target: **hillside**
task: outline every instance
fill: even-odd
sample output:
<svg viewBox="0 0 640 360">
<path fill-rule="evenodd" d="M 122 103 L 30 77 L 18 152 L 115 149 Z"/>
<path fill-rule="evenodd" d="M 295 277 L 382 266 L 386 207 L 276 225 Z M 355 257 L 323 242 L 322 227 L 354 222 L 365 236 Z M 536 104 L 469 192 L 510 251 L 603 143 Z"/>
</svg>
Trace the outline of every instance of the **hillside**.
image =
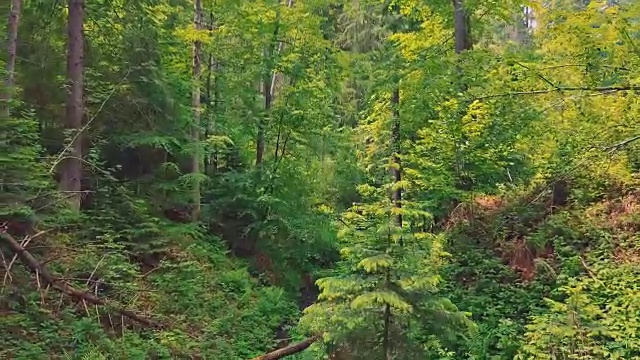
<svg viewBox="0 0 640 360">
<path fill-rule="evenodd" d="M 450 233 L 450 249 L 453 260 L 445 269 L 445 278 L 456 279 L 442 290 L 462 310 L 472 313 L 478 330 L 466 345 L 472 359 L 499 358 L 571 358 L 577 355 L 589 358 L 632 358 L 638 354 L 634 343 L 635 326 L 633 321 L 638 304 L 635 291 L 640 274 L 637 269 L 640 204 L 636 185 L 635 189 L 619 190 L 585 203 L 570 201 L 560 207 L 553 207 L 553 191 L 531 193 L 508 199 L 483 199 L 470 206 L 464 216 Z"/>
</svg>

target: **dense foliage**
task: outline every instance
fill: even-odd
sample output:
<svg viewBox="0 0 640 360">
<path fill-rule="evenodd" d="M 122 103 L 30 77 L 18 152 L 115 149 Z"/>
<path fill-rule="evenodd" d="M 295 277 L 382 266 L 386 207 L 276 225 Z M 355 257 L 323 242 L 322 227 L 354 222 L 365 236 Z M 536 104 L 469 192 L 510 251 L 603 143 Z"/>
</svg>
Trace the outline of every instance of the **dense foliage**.
<svg viewBox="0 0 640 360">
<path fill-rule="evenodd" d="M 13 0 L 0 3 L 4 29 L 0 99 L 0 359 L 247 359 L 309 339 L 313 346 L 296 348 L 290 359 L 640 359 L 640 116 L 640 2 L 620 0 L 493 1 L 347 0 L 110 0 Z"/>
</svg>

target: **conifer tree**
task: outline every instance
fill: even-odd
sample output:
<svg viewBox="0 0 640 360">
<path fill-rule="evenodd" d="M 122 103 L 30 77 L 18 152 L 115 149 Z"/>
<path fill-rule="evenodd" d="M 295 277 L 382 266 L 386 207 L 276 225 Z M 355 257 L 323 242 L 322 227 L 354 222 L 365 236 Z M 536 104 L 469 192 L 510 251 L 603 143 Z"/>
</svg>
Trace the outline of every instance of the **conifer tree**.
<svg viewBox="0 0 640 360">
<path fill-rule="evenodd" d="M 12 0 L 8 18 L 8 48 L 6 66 L 6 78 L 4 81 L 4 88 L 0 90 L 0 121 L 7 121 L 10 116 L 10 105 L 12 98 L 14 88 L 15 68 L 18 40 L 18 29 L 22 3 L 22 0 Z"/>
<path fill-rule="evenodd" d="M 362 158 L 362 166 L 371 169 L 369 182 L 357 186 L 362 200 L 341 215 L 340 237 L 343 245 L 341 252 L 343 257 L 339 275 L 318 280 L 321 291 L 318 302 L 307 309 L 302 323 L 316 331 L 325 332 L 330 347 L 347 349 L 355 359 L 377 358 L 388 359 L 416 359 L 442 351 L 443 344 L 438 341 L 452 335 L 448 330 L 468 326 L 469 322 L 449 301 L 438 296 L 439 266 L 443 262 L 442 238 L 425 232 L 425 227 L 408 225 L 422 222 L 431 215 L 422 210 L 422 206 L 403 193 L 411 184 L 403 179 L 401 162 L 402 154 L 400 80 L 403 74 L 392 42 L 384 42 L 375 56 L 388 59 L 384 65 L 396 67 L 387 71 L 387 86 L 377 89 L 372 112 L 359 129 L 371 137 L 371 128 L 377 128 L 366 152 L 378 154 L 372 158 Z M 394 32 L 403 28 L 399 15 L 399 9 L 393 6 L 381 9 L 388 30 Z M 423 342 L 427 337 L 432 345 L 424 346 Z M 432 333 L 425 329 L 439 329 Z"/>
<path fill-rule="evenodd" d="M 16 63 L 18 56 L 19 27 L 22 7 L 22 0 L 13 0 L 9 6 L 8 23 L 8 47 L 6 55 L 6 73 L 0 93 L 0 169 L 0 225 L 8 224 L 12 220 L 27 221 L 31 226 L 33 221 L 33 211 L 28 200 L 49 184 L 44 164 L 41 160 L 42 153 L 38 143 L 38 121 L 34 117 L 33 112 L 27 110 L 17 111 L 21 102 L 14 97 L 17 87 L 15 83 Z"/>
<path fill-rule="evenodd" d="M 68 0 L 69 13 L 68 17 L 67 60 L 67 77 L 69 84 L 69 92 L 67 98 L 65 128 L 68 132 L 68 144 L 65 148 L 60 163 L 60 189 L 68 200 L 70 210 L 76 212 L 80 210 L 82 196 L 83 160 L 83 144 L 85 136 L 83 127 L 84 111 L 84 44 L 85 40 L 84 33 L 85 5 L 84 0 Z"/>
</svg>

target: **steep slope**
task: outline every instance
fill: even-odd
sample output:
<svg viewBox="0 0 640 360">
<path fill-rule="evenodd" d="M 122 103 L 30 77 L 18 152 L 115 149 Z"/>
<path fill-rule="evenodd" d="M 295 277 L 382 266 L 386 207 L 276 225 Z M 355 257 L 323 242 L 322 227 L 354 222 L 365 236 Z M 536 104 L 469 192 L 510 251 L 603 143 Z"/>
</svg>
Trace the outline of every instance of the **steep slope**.
<svg viewBox="0 0 640 360">
<path fill-rule="evenodd" d="M 113 306 L 95 306 L 91 302 L 67 296 L 46 283 L 41 275 L 29 273 L 19 260 L 1 274 L 5 283 L 0 300 L 1 311 L 0 328 L 5 329 L 0 336 L 2 347 L 0 357 L 10 359 L 73 359 L 77 358 L 160 359 L 191 358 L 247 359 L 271 349 L 276 345 L 274 335 L 281 324 L 289 322 L 297 315 L 297 306 L 280 288 L 261 285 L 249 276 L 245 263 L 228 257 L 223 243 L 215 237 L 184 238 L 140 263 L 130 257 L 131 253 L 115 245 L 111 247 L 88 242 L 81 245 L 67 233 L 41 235 L 29 242 L 26 248 L 62 282 L 106 300 Z M 161 331 L 142 325 L 115 310 L 120 307 L 150 318 L 162 325 Z M 9 251 L 4 251 L 5 261 L 10 262 Z"/>
<path fill-rule="evenodd" d="M 640 343 L 635 338 L 636 330 L 635 313 L 639 307 L 636 290 L 640 279 L 637 264 L 640 245 L 640 205 L 636 184 L 629 184 L 625 190 L 611 189 L 605 197 L 582 203 L 570 197 L 558 207 L 552 186 L 546 191 L 530 192 L 520 196 L 482 197 L 460 207 L 450 219 L 449 242 L 452 261 L 446 270 L 445 276 L 452 280 L 444 291 L 462 310 L 471 312 L 479 328 L 474 337 L 460 344 L 459 357 L 474 359 L 524 359 L 569 358 L 578 354 L 604 358 L 633 358 L 640 350 Z M 573 194 L 580 190 L 573 188 Z"/>
</svg>

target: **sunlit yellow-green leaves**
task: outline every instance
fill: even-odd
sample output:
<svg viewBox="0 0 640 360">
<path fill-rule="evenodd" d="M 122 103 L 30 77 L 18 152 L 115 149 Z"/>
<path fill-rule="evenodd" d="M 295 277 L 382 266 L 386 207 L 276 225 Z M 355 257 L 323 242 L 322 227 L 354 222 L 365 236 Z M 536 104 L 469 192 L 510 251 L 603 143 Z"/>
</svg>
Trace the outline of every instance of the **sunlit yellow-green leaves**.
<svg viewBox="0 0 640 360">
<path fill-rule="evenodd" d="M 598 266 L 598 272 L 577 280 L 562 288 L 567 297 L 563 302 L 547 300 L 549 311 L 543 315 L 535 316 L 531 324 L 527 326 L 526 342 L 522 350 L 522 355 L 551 359 L 555 357 L 578 358 L 577 356 L 598 359 L 625 359 L 633 356 L 640 346 L 640 324 L 636 315 L 640 305 L 640 298 L 636 290 L 638 278 L 637 271 L 629 266 Z"/>
<path fill-rule="evenodd" d="M 408 61 L 413 61 L 420 60 L 420 57 L 425 56 L 427 50 L 434 46 L 442 46 L 445 41 L 450 37 L 444 24 L 444 20 L 437 14 L 427 8 L 420 11 L 420 20 L 422 21 L 419 31 L 415 32 L 398 33 L 390 35 L 389 39 L 397 43 L 401 55 Z M 403 5 L 404 12 L 409 10 L 410 5 Z"/>
<path fill-rule="evenodd" d="M 391 256 L 384 254 L 379 255 L 363 259 L 358 263 L 358 267 L 363 269 L 369 273 L 374 273 L 378 272 L 383 271 L 390 268 L 393 262 L 393 258 Z"/>
<path fill-rule="evenodd" d="M 400 297 L 397 293 L 388 291 L 376 291 L 374 292 L 368 292 L 358 296 L 351 302 L 351 306 L 353 309 L 357 309 L 380 308 L 385 305 L 389 305 L 394 309 L 401 312 L 409 312 L 412 310 L 412 306 L 404 301 Z"/>
</svg>

